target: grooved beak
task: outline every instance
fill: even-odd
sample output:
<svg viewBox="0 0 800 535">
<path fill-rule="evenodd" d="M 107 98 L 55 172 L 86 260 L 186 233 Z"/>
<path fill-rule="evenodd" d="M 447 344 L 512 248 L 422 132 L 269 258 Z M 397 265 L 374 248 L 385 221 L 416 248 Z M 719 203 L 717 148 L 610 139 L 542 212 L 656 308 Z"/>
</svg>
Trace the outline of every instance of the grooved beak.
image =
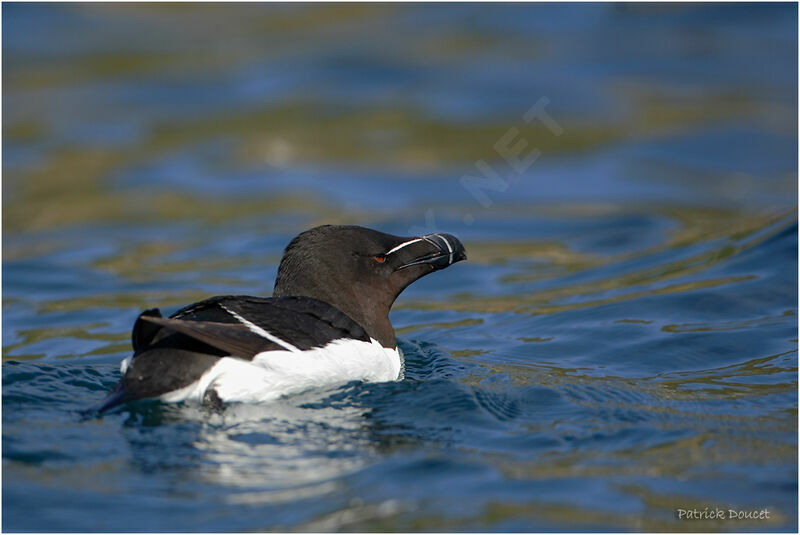
<svg viewBox="0 0 800 535">
<path fill-rule="evenodd" d="M 394 270 L 395 271 L 417 265 L 424 264 L 432 266 L 434 270 L 442 269 L 467 258 L 465 250 L 461 242 L 455 237 L 449 234 L 430 234 L 407 242 L 409 253 L 413 252 L 414 256 L 406 260 Z"/>
</svg>

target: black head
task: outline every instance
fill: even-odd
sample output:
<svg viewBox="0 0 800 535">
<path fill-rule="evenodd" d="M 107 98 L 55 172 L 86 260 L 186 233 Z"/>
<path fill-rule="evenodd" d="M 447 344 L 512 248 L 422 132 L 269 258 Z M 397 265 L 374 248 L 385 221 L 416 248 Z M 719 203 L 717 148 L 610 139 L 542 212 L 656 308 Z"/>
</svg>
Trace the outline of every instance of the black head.
<svg viewBox="0 0 800 535">
<path fill-rule="evenodd" d="M 362 227 L 325 225 L 305 231 L 292 240 L 286 249 L 280 264 L 274 290 L 274 296 L 305 296 L 322 300 L 336 307 L 363 326 L 370 335 L 387 347 L 395 347 L 394 333 L 388 318 L 389 311 L 397 296 L 411 283 L 423 276 L 466 259 L 465 249 L 458 239 L 448 234 L 434 234 L 418 237 L 398 237 Z"/>
</svg>

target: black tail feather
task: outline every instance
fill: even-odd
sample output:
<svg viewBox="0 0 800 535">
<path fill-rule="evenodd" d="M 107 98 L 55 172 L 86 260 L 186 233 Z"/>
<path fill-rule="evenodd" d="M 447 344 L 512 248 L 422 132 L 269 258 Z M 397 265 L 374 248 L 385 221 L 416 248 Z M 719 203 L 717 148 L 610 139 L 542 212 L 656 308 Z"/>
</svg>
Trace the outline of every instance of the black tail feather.
<svg viewBox="0 0 800 535">
<path fill-rule="evenodd" d="M 96 404 L 83 411 L 83 414 L 88 417 L 91 416 L 96 416 L 125 403 L 130 400 L 122 388 L 121 389 L 119 383 L 108 395 L 107 397 Z"/>
</svg>

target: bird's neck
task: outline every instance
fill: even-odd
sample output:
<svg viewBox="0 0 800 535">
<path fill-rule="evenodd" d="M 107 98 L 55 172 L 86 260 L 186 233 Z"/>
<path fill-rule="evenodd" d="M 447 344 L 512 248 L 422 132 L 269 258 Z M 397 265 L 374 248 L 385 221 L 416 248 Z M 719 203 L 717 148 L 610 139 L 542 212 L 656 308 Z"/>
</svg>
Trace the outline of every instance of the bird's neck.
<svg viewBox="0 0 800 535">
<path fill-rule="evenodd" d="M 367 294 L 360 294 L 361 299 L 353 301 L 347 301 L 343 303 L 329 303 L 335 306 L 362 326 L 370 337 L 378 341 L 384 347 L 395 349 L 396 345 L 395 333 L 388 316 L 390 308 L 392 303 L 384 303 L 377 300 L 370 299 L 371 296 Z"/>
<path fill-rule="evenodd" d="M 368 287 L 356 284 L 344 290 L 334 292 L 329 289 L 315 285 L 293 285 L 289 286 L 277 285 L 273 293 L 274 297 L 295 296 L 303 296 L 317 299 L 335 307 L 363 327 L 368 335 L 379 342 L 384 347 L 394 349 L 396 345 L 395 333 L 388 316 L 392 304 L 395 296 L 391 296 L 391 302 L 386 302 L 380 298 Z"/>
</svg>

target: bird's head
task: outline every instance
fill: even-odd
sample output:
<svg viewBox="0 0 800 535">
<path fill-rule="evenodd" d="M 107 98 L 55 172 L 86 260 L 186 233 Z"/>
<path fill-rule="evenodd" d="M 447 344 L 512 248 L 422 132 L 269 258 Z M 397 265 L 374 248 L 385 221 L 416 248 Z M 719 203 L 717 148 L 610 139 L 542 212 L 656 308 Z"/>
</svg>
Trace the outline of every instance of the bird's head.
<svg viewBox="0 0 800 535">
<path fill-rule="evenodd" d="M 293 239 L 287 247 L 279 267 L 273 296 L 306 296 L 324 301 L 336 307 L 363 326 L 370 335 L 387 347 L 395 345 L 394 333 L 388 319 L 388 313 L 397 296 L 410 284 L 421 277 L 466 259 L 464 247 L 453 235 L 439 233 L 416 237 L 400 237 L 357 226 L 324 225 L 305 231 Z"/>
</svg>

